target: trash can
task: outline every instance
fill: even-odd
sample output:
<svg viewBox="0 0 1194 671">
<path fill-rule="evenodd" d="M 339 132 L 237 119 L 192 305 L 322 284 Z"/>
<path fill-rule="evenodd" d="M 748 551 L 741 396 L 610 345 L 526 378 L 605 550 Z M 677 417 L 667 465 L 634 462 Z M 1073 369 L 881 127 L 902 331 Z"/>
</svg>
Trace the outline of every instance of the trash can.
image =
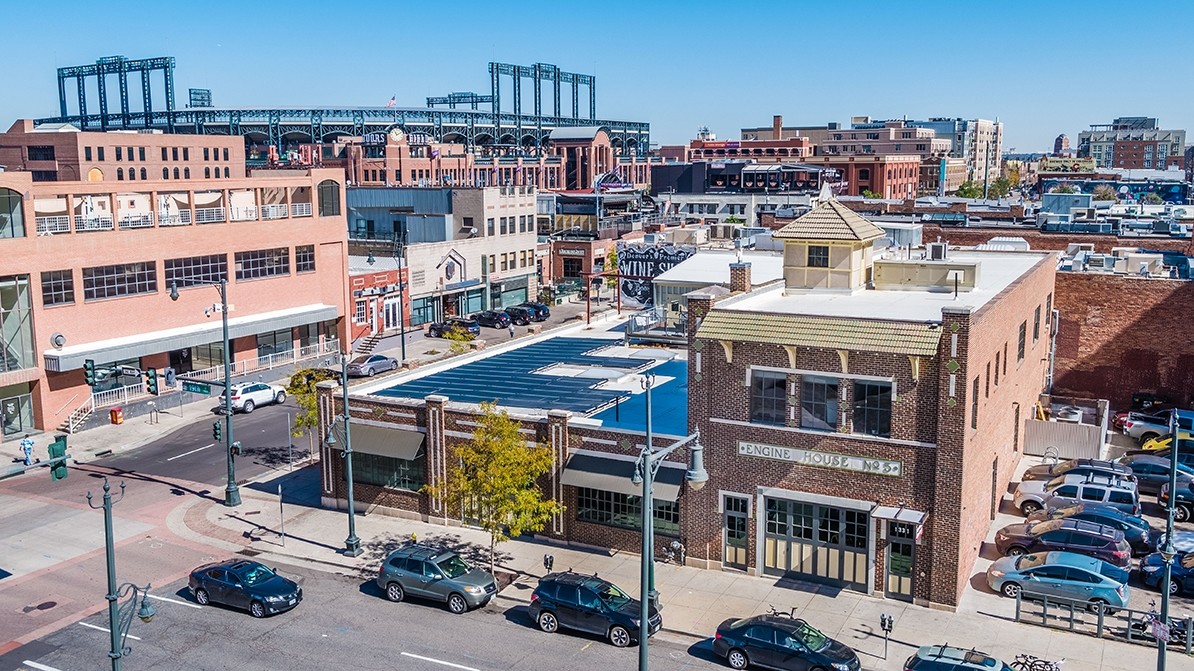
<svg viewBox="0 0 1194 671">
<path fill-rule="evenodd" d="M 110 420 L 111 424 L 117 425 L 122 424 L 124 420 L 123 411 L 122 407 L 115 407 L 110 410 Z"/>
</svg>

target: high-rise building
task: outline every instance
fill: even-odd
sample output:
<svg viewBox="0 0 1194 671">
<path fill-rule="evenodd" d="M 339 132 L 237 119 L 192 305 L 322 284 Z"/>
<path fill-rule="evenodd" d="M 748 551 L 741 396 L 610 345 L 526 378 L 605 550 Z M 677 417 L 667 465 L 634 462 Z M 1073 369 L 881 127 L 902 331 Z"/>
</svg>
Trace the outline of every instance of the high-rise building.
<svg viewBox="0 0 1194 671">
<path fill-rule="evenodd" d="M 1068 152 L 1070 148 L 1070 141 L 1067 135 L 1065 133 L 1058 135 L 1054 142 L 1054 146 L 1053 151 L 1054 155 L 1061 155 Z"/>
<path fill-rule="evenodd" d="M 1077 156 L 1094 158 L 1097 167 L 1109 167 L 1131 169 L 1165 169 L 1170 166 L 1184 167 L 1184 154 L 1186 131 L 1182 129 L 1161 129 L 1158 119 L 1149 117 L 1118 117 L 1109 124 L 1092 124 L 1089 129 L 1079 133 Z"/>
<path fill-rule="evenodd" d="M 971 119 L 933 117 L 926 120 L 902 120 L 907 127 L 934 129 L 937 138 L 949 139 L 951 143 L 950 156 L 965 159 L 968 179 L 981 183 L 996 179 L 999 175 L 1002 152 L 1003 126 L 1001 122 L 982 119 Z M 850 126 L 855 129 L 880 128 L 887 122 L 872 120 L 868 117 L 856 117 Z"/>
</svg>

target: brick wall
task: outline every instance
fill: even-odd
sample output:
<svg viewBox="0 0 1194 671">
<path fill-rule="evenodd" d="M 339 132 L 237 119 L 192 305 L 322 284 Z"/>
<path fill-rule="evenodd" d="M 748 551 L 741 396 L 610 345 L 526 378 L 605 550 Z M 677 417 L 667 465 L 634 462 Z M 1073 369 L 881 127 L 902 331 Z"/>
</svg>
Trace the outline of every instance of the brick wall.
<svg viewBox="0 0 1194 671">
<path fill-rule="evenodd" d="M 1033 250 L 1045 250 L 1064 251 L 1070 243 L 1092 243 L 1096 252 L 1109 253 L 1113 247 L 1143 247 L 1151 249 L 1172 250 L 1194 255 L 1194 242 L 1189 239 L 1122 237 L 1107 235 L 1060 233 L 1045 233 L 1031 228 L 994 228 L 946 227 L 925 223 L 923 227 L 923 239 L 927 241 L 939 238 L 953 245 L 972 246 L 988 242 L 995 237 L 1023 237 Z"/>
</svg>

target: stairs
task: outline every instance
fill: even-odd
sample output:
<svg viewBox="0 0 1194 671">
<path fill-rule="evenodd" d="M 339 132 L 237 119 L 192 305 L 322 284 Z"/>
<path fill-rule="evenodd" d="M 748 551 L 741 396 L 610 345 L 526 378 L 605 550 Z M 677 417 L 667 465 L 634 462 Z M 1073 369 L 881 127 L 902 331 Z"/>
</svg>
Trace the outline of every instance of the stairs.
<svg viewBox="0 0 1194 671">
<path fill-rule="evenodd" d="M 374 334 L 361 339 L 356 343 L 355 351 L 359 354 L 372 354 L 378 343 L 382 338 L 382 335 Z"/>
</svg>

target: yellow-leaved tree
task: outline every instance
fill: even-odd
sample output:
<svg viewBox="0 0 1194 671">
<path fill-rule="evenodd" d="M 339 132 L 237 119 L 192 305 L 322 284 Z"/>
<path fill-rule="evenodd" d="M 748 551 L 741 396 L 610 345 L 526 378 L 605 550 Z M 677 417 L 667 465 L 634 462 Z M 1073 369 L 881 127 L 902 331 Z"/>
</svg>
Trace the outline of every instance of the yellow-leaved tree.
<svg viewBox="0 0 1194 671">
<path fill-rule="evenodd" d="M 483 403 L 482 416 L 470 442 L 455 448 L 444 479 L 427 484 L 422 490 L 444 501 L 450 514 L 459 514 L 460 518 L 485 530 L 490 536 L 490 571 L 495 571 L 496 545 L 527 532 L 537 532 L 543 530 L 552 517 L 563 510 L 557 501 L 545 498 L 536 481 L 552 469 L 551 451 L 543 444 L 529 444 L 519 430 L 519 424 L 492 403 Z"/>
</svg>

